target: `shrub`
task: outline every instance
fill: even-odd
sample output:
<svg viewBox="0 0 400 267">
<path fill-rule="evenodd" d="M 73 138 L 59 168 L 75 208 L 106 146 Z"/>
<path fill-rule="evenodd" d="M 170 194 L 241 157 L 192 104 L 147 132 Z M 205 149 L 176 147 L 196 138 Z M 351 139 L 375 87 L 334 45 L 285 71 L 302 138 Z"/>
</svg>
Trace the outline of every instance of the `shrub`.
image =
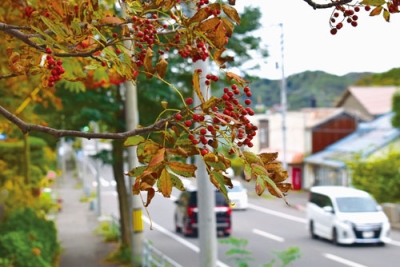
<svg viewBox="0 0 400 267">
<path fill-rule="evenodd" d="M 52 267 L 60 251 L 60 247 L 57 241 L 57 231 L 54 222 L 38 216 L 34 210 L 29 208 L 14 211 L 0 226 L 0 258 L 12 259 L 14 267 Z"/>
</svg>

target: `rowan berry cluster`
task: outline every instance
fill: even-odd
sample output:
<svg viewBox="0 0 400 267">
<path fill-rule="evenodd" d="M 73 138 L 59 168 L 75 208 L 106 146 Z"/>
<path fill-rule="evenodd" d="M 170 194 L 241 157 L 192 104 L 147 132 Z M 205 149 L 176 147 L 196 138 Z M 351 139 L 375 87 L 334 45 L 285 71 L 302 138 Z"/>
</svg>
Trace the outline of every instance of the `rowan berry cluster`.
<svg viewBox="0 0 400 267">
<path fill-rule="evenodd" d="M 333 36 L 334 35 L 336 34 L 338 30 L 343 29 L 341 28 L 345 25 L 342 23 L 346 22 L 350 24 L 351 26 L 356 27 L 358 26 L 358 16 L 359 15 L 355 14 L 361 10 L 360 6 L 350 6 L 346 7 L 342 6 L 337 6 L 334 10 L 331 16 L 330 21 L 331 28 L 330 32 Z M 364 10 L 368 11 L 370 10 L 370 6 L 366 5 L 368 6 L 364 6 Z"/>
<path fill-rule="evenodd" d="M 191 109 L 192 112 L 182 116 L 182 113 L 175 114 L 175 119 L 181 122 L 184 127 L 186 127 L 189 134 L 188 138 L 191 140 L 192 144 L 198 146 L 200 152 L 203 156 L 209 153 L 210 149 L 218 147 L 219 140 L 224 139 L 230 139 L 234 138 L 237 147 L 253 147 L 252 140 L 256 134 L 258 128 L 249 121 L 248 116 L 254 115 L 254 112 L 250 106 L 251 102 L 250 98 L 252 94 L 250 88 L 246 86 L 241 91 L 237 84 L 233 84 L 229 87 L 224 87 L 222 96 L 215 101 L 213 106 L 206 112 L 200 111 L 195 107 Z M 217 81 L 219 77 L 208 73 L 206 77 L 208 81 L 212 80 Z M 192 97 L 185 100 L 186 105 L 190 106 L 194 103 Z M 229 155 L 235 153 L 235 147 L 230 147 Z M 243 105 L 239 101 L 244 97 Z"/>
<path fill-rule="evenodd" d="M 46 48 L 45 53 L 46 51 L 47 56 L 46 57 L 46 63 L 47 69 L 51 70 L 50 72 L 51 76 L 48 78 L 48 82 L 47 84 L 49 87 L 53 87 L 57 81 L 61 80 L 61 75 L 66 72 L 62 66 L 63 63 L 61 59 L 56 60 L 51 56 L 52 52 L 51 48 Z"/>
</svg>

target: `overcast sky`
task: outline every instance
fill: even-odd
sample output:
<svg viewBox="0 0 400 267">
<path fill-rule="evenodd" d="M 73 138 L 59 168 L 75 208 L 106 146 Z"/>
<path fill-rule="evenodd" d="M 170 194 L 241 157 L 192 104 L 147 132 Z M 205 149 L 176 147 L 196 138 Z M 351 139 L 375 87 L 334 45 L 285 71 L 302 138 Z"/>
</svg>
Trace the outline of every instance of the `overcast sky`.
<svg viewBox="0 0 400 267">
<path fill-rule="evenodd" d="M 282 77 L 281 69 L 276 69 L 276 63 L 281 61 L 281 55 L 280 40 L 281 30 L 278 24 L 282 22 L 284 33 L 284 66 L 285 76 L 309 70 L 321 70 L 331 74 L 342 75 L 352 72 L 384 72 L 393 68 L 400 67 L 400 14 L 393 14 L 389 23 L 384 20 L 382 16 L 371 17 L 364 10 L 358 13 L 359 18 L 357 27 L 352 27 L 349 23 L 344 23 L 344 27 L 334 36 L 330 34 L 329 18 L 333 10 L 315 10 L 302 0 L 236 0 L 236 7 L 240 12 L 245 4 L 260 8 L 263 15 L 261 22 L 264 28 L 257 34 L 263 38 L 264 44 L 268 46 L 270 56 L 265 62 L 260 59 L 261 70 L 258 74 L 263 78 L 278 79 Z M 325 2 L 323 0 L 319 0 L 319 4 Z"/>
</svg>

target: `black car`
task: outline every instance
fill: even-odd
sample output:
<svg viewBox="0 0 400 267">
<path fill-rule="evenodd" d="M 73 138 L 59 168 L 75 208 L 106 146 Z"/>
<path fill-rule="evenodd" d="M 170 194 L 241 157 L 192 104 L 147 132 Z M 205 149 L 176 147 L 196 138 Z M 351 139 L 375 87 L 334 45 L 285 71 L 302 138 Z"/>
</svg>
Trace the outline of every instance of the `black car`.
<svg viewBox="0 0 400 267">
<path fill-rule="evenodd" d="M 198 236 L 198 218 L 197 195 L 197 188 L 185 189 L 187 190 L 182 192 L 180 196 L 175 202 L 177 206 L 174 214 L 175 228 L 175 232 L 182 232 L 186 236 Z M 232 210 L 229 204 L 223 195 L 220 191 L 215 190 L 215 198 L 216 202 L 215 205 L 214 210 L 216 214 L 216 221 L 217 233 L 221 233 L 225 236 L 229 236 L 231 232 L 231 214 Z"/>
</svg>

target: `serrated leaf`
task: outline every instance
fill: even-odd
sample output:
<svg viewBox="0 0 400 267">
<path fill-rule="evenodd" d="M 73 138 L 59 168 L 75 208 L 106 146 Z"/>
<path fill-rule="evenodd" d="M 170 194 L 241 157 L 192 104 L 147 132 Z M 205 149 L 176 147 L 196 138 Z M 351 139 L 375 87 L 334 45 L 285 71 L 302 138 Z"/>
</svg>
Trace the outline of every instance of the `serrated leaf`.
<svg viewBox="0 0 400 267">
<path fill-rule="evenodd" d="M 362 0 L 360 4 L 364 5 L 375 6 L 379 6 L 384 4 L 387 2 L 384 0 Z"/>
<path fill-rule="evenodd" d="M 211 180 L 213 183 L 217 188 L 224 196 L 228 203 L 232 203 L 231 202 L 228 196 L 228 191 L 226 186 L 225 185 L 225 180 L 224 176 L 220 173 L 215 171 L 211 171 L 210 176 Z"/>
<path fill-rule="evenodd" d="M 196 29 L 201 32 L 204 32 L 213 31 L 220 21 L 221 20 L 217 17 L 213 17 L 200 23 Z"/>
<path fill-rule="evenodd" d="M 386 21 L 389 22 L 390 20 L 390 12 L 385 8 L 383 12 L 383 16 Z"/>
<path fill-rule="evenodd" d="M 257 176 L 262 175 L 268 175 L 268 172 L 267 171 L 263 166 L 256 163 L 253 163 L 252 165 L 251 163 L 252 173 L 253 174 Z"/>
<path fill-rule="evenodd" d="M 193 77 L 192 81 L 194 90 L 196 93 L 201 103 L 204 103 L 205 101 L 204 97 L 201 91 L 200 82 L 200 78 L 199 73 L 196 69 L 193 74 Z"/>
<path fill-rule="evenodd" d="M 222 19 L 224 26 L 226 30 L 225 34 L 226 34 L 227 37 L 231 37 L 234 30 L 234 24 L 228 19 L 224 17 Z"/>
<path fill-rule="evenodd" d="M 383 8 L 382 6 L 377 6 L 377 7 L 373 9 L 370 13 L 370 16 L 375 16 L 380 14 Z"/>
<path fill-rule="evenodd" d="M 159 190 L 163 195 L 165 197 L 170 197 L 172 190 L 172 183 L 170 175 L 168 171 L 164 168 L 161 173 L 160 177 L 159 178 Z"/>
<path fill-rule="evenodd" d="M 176 155 L 186 158 L 188 157 L 188 155 L 187 151 L 180 147 L 175 147 L 177 148 L 167 148 L 166 151 L 168 155 Z"/>
<path fill-rule="evenodd" d="M 99 20 L 99 23 L 104 24 L 121 24 L 125 22 L 125 20 L 121 18 L 112 16 L 108 16 L 110 17 L 104 17 Z"/>
<path fill-rule="evenodd" d="M 258 156 L 252 152 L 248 151 L 243 151 L 243 154 L 245 158 L 245 160 L 251 164 L 254 163 L 261 164 L 262 162 Z"/>
<path fill-rule="evenodd" d="M 170 172 L 170 176 L 172 183 L 173 187 L 177 188 L 178 190 L 183 191 L 185 190 L 185 188 L 183 184 L 181 179 L 175 175 L 171 173 Z"/>
<path fill-rule="evenodd" d="M 44 16 L 40 16 L 41 20 L 45 23 L 48 28 L 59 37 L 63 39 L 66 39 L 68 36 L 59 24 L 56 23 Z"/>
<path fill-rule="evenodd" d="M 245 85 L 250 83 L 250 82 L 231 72 L 226 72 L 226 76 L 228 80 L 229 81 L 233 80 L 242 86 L 246 86 Z"/>
<path fill-rule="evenodd" d="M 126 147 L 132 146 L 136 146 L 145 141 L 147 140 L 142 136 L 138 136 L 140 135 L 136 136 L 131 136 L 126 139 L 123 144 Z"/>
<path fill-rule="evenodd" d="M 240 17 L 236 9 L 228 5 L 224 4 L 222 4 L 222 9 L 227 16 L 233 21 L 239 25 L 241 21 L 240 18 Z"/>
<path fill-rule="evenodd" d="M 264 179 L 260 176 L 257 176 L 255 187 L 256 194 L 259 196 L 261 196 L 265 190 L 265 185 L 266 187 Z"/>
<path fill-rule="evenodd" d="M 69 90 L 72 92 L 85 92 L 86 88 L 84 84 L 85 83 L 83 83 L 79 81 L 72 82 L 70 81 L 64 80 L 62 83 L 64 87 L 64 89 Z"/>
<path fill-rule="evenodd" d="M 153 75 L 155 71 L 155 70 L 152 65 L 152 60 L 154 53 L 152 49 L 148 48 L 147 48 L 145 57 L 143 65 L 146 71 L 146 78 L 151 78 Z"/>
<path fill-rule="evenodd" d="M 201 8 L 190 18 L 189 23 L 189 25 L 194 24 L 192 23 L 200 22 L 206 19 L 209 15 L 205 8 Z"/>
<path fill-rule="evenodd" d="M 250 181 L 252 177 L 252 175 L 251 166 L 249 164 L 245 164 L 244 168 L 243 172 L 244 171 L 245 180 L 248 181 Z"/>
<path fill-rule="evenodd" d="M 176 174 L 181 176 L 190 178 L 191 177 L 195 177 L 195 171 L 197 170 L 197 166 L 193 164 L 188 164 L 180 162 L 167 162 L 167 164 L 166 164 L 171 170 L 173 172 Z"/>
<path fill-rule="evenodd" d="M 129 171 L 126 175 L 130 177 L 137 177 L 143 175 L 144 171 L 146 170 L 147 166 L 140 166 L 136 167 Z"/>
<path fill-rule="evenodd" d="M 215 106 L 218 101 L 220 101 L 220 98 L 218 98 L 215 96 L 211 96 L 208 100 L 201 104 L 201 108 L 203 112 L 207 114 L 209 113 L 209 109 Z"/>
<path fill-rule="evenodd" d="M 144 191 L 147 191 L 147 198 L 146 202 L 144 206 L 147 207 L 148 207 L 151 202 L 151 201 L 154 197 L 155 196 L 155 192 L 154 188 L 149 188 L 146 190 Z"/>
<path fill-rule="evenodd" d="M 278 152 L 274 152 L 270 153 L 263 153 L 259 154 L 259 156 L 262 162 L 265 164 L 272 162 L 276 160 L 278 156 Z"/>
<path fill-rule="evenodd" d="M 205 161 L 207 165 L 215 169 L 216 170 L 220 170 L 225 171 L 226 169 L 226 167 L 224 163 L 219 161 L 218 162 L 212 161 Z"/>
<path fill-rule="evenodd" d="M 165 160 L 165 148 L 162 148 L 157 151 L 157 152 L 153 154 L 149 163 L 149 168 L 155 168 Z"/>
<path fill-rule="evenodd" d="M 156 71 L 159 77 L 164 78 L 167 70 L 168 64 L 168 63 L 165 59 L 164 57 L 160 57 L 160 58 L 156 65 Z"/>
</svg>

